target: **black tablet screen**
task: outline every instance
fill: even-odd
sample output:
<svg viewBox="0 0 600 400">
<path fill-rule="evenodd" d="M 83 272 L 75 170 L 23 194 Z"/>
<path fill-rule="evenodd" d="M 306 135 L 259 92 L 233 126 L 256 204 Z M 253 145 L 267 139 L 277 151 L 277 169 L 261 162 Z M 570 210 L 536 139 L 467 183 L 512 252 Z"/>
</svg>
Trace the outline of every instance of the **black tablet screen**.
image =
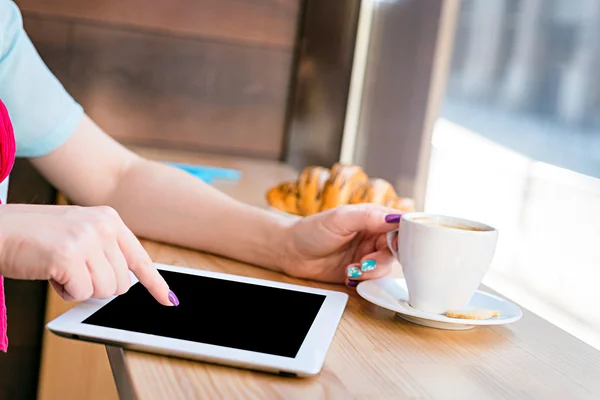
<svg viewBox="0 0 600 400">
<path fill-rule="evenodd" d="M 180 301 L 179 307 L 161 306 L 140 283 L 136 283 L 128 292 L 114 299 L 82 322 L 93 325 L 245 350 L 292 358 L 296 356 L 325 299 L 323 295 L 295 291 L 161 270 L 163 276 Z"/>
</svg>

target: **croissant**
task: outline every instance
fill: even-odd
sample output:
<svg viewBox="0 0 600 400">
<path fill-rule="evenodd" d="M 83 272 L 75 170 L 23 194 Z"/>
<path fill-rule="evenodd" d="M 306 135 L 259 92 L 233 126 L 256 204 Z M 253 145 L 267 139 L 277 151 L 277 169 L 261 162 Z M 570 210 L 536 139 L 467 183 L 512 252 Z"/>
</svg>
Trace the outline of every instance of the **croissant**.
<svg viewBox="0 0 600 400">
<path fill-rule="evenodd" d="M 394 189 L 390 183 L 383 179 L 377 178 L 362 182 L 359 186 L 358 186 L 349 200 L 349 204 L 370 203 L 383 204 L 383 205 L 396 199 L 397 195 Z"/>
<path fill-rule="evenodd" d="M 363 182 L 368 180 L 368 177 L 360 166 L 352 165 L 347 165 L 340 163 L 336 163 L 331 169 L 331 176 L 327 181 L 323 193 L 323 199 L 320 211 L 328 210 L 348 203 L 357 186 Z"/>
<path fill-rule="evenodd" d="M 325 185 L 330 176 L 330 172 L 327 168 L 319 167 L 306 167 L 299 176 L 297 184 L 298 190 L 298 209 L 301 215 L 311 215 L 320 211 L 322 203 L 323 196 L 322 196 Z"/>
<path fill-rule="evenodd" d="M 398 197 L 396 198 L 387 200 L 384 204 L 385 206 L 396 209 L 403 212 L 415 212 L 415 207 L 414 200 L 409 198 Z"/>
<path fill-rule="evenodd" d="M 284 182 L 270 188 L 266 194 L 267 201 L 272 207 L 285 212 L 301 216 L 306 216 L 347 204 L 374 203 L 379 204 L 405 212 L 414 211 L 414 203 L 412 199 L 398 197 L 393 187 L 388 181 L 378 178 L 370 179 L 360 166 L 337 163 L 330 170 L 319 166 L 305 167 L 295 182 Z"/>
<path fill-rule="evenodd" d="M 267 200 L 270 205 L 277 209 L 296 215 L 300 215 L 297 205 L 298 203 L 298 187 L 296 182 L 283 182 L 273 187 L 267 191 Z"/>
</svg>

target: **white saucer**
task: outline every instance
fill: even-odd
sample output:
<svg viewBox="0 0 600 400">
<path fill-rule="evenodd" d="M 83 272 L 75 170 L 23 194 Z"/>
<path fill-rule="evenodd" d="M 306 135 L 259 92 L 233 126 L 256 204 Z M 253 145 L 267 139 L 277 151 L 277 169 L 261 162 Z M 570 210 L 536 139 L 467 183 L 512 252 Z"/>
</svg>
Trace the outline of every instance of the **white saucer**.
<svg viewBox="0 0 600 400">
<path fill-rule="evenodd" d="M 522 316 L 522 310 L 515 304 L 499 297 L 479 290 L 475 293 L 465 310 L 476 308 L 482 308 L 499 311 L 499 316 L 484 320 L 473 320 L 450 318 L 443 315 L 427 313 L 413 308 L 408 304 L 408 292 L 405 280 L 401 278 L 383 278 L 375 280 L 363 281 L 357 287 L 358 295 L 379 306 L 396 312 L 399 317 L 416 324 L 434 328 L 452 330 L 463 330 L 470 329 L 476 326 L 502 325 L 518 321 Z"/>
</svg>

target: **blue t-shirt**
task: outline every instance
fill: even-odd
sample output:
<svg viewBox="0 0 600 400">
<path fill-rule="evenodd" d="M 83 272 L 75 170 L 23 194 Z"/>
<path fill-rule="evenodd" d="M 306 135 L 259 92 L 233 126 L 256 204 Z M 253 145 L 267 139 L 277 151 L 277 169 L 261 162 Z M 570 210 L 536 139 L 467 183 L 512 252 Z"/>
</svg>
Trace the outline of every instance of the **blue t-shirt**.
<svg viewBox="0 0 600 400">
<path fill-rule="evenodd" d="M 35 157 L 50 153 L 66 141 L 75 130 L 83 115 L 83 109 L 66 91 L 61 84 L 45 65 L 24 30 L 20 12 L 12 0 L 0 0 L 0 98 L 6 105 L 14 128 L 17 147 L 17 157 Z"/>
</svg>

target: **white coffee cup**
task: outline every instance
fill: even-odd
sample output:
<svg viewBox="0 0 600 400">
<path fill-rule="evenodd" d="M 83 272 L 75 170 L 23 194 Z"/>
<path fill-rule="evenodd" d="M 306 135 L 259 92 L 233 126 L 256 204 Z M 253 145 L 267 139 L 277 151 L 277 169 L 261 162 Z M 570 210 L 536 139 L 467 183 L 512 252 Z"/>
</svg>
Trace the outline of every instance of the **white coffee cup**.
<svg viewBox="0 0 600 400">
<path fill-rule="evenodd" d="M 425 213 L 408 213 L 402 215 L 398 229 L 387 233 L 388 246 L 402 266 L 409 295 L 409 304 L 415 309 L 429 313 L 442 314 L 450 310 L 461 309 L 467 305 L 488 271 L 494 256 L 498 235 L 498 231 L 493 227 L 477 222 L 459 218 Z M 398 251 L 392 247 L 392 240 L 398 234 Z"/>
</svg>

